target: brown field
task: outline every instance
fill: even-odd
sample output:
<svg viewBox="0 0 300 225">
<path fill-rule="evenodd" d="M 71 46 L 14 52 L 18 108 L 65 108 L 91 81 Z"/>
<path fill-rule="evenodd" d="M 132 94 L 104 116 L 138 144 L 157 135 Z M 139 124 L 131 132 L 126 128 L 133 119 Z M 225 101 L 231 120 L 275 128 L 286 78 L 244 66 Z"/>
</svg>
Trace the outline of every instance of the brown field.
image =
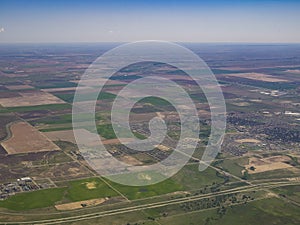
<svg viewBox="0 0 300 225">
<path fill-rule="evenodd" d="M 89 177 L 93 175 L 86 167 L 86 166 L 73 161 L 69 162 L 54 165 L 47 168 L 43 167 L 39 167 L 40 171 L 39 172 L 36 167 L 35 169 L 36 169 L 33 173 L 30 174 L 33 174 L 32 177 L 37 177 L 35 178 L 39 179 L 47 177 L 54 181 L 59 181 L 64 180 L 81 178 L 85 178 Z"/>
<path fill-rule="evenodd" d="M 131 156 L 127 155 L 123 156 L 122 156 L 120 160 L 126 163 L 134 166 L 138 165 L 142 165 L 144 164 L 135 158 Z"/>
<path fill-rule="evenodd" d="M 73 130 L 62 130 L 60 131 L 56 131 L 44 132 L 43 134 L 47 136 L 51 141 L 67 141 L 76 144 L 76 141 L 74 135 Z M 87 137 L 87 141 L 83 144 L 86 146 L 90 146 L 91 147 L 100 145 L 99 144 L 99 139 L 97 138 L 98 134 L 94 134 L 85 129 L 78 129 L 77 131 L 82 135 Z M 133 139 L 131 138 L 123 138 L 119 139 L 107 139 L 109 140 L 103 139 L 101 140 L 103 144 L 107 145 L 112 144 L 119 144 L 120 142 L 124 143 L 133 141 Z"/>
<path fill-rule="evenodd" d="M 131 116 L 130 117 L 130 121 L 138 123 L 139 122 L 146 122 L 150 120 L 154 117 L 156 116 L 160 117 L 163 116 L 163 113 L 138 113 L 140 114 L 135 114 Z"/>
<path fill-rule="evenodd" d="M 49 93 L 43 92 L 44 91 L 39 91 L 33 90 L 35 91 L 28 91 L 20 92 L 18 93 L 22 96 L 6 98 L 0 98 L 0 104 L 5 107 L 9 107 L 28 106 L 40 105 L 51 104 L 60 104 L 65 103 L 64 101 Z"/>
<path fill-rule="evenodd" d="M 50 140 L 55 141 L 66 141 L 74 143 L 76 143 L 74 135 L 73 130 L 62 130 L 60 131 L 54 131 L 48 132 L 44 132 L 44 136 L 45 134 Z M 83 130 L 85 129 L 80 129 Z"/>
<path fill-rule="evenodd" d="M 281 169 L 294 168 L 290 164 L 284 163 L 291 160 L 290 159 L 288 156 L 271 156 L 273 157 L 263 158 L 256 158 L 254 157 L 249 159 L 249 163 L 250 164 L 246 165 L 246 169 L 248 170 L 249 174 L 261 173 L 262 172 L 276 170 Z M 252 166 L 256 167 L 254 171 L 249 169 Z"/>
<path fill-rule="evenodd" d="M 224 76 L 235 77 L 244 78 L 254 80 L 256 80 L 268 82 L 288 82 L 288 80 L 282 79 L 277 78 L 271 75 L 264 74 L 260 73 L 235 73 L 233 74 L 227 74 Z"/>
<path fill-rule="evenodd" d="M 235 140 L 235 142 L 243 144 L 244 143 L 258 143 L 262 142 L 256 139 L 237 139 L 239 140 Z"/>
<path fill-rule="evenodd" d="M 81 201 L 75 202 L 62 204 L 56 205 L 55 206 L 56 209 L 61 211 L 66 210 L 71 210 L 78 209 L 91 206 L 95 206 L 103 203 L 108 199 L 104 198 L 98 198 L 100 199 L 96 199 Z"/>
<path fill-rule="evenodd" d="M 33 152 L 52 151 L 59 150 L 61 149 L 45 136 L 28 123 L 24 122 L 17 122 L 19 123 L 12 124 L 10 128 L 12 135 L 9 139 L 4 141 L 1 143 L 2 147 L 6 150 L 8 154 L 12 154 L 25 153 Z"/>
<path fill-rule="evenodd" d="M 55 88 L 41 89 L 42 91 L 47 92 L 57 92 L 68 91 L 83 90 L 93 89 L 89 87 L 67 87 L 65 88 Z"/>
<path fill-rule="evenodd" d="M 6 85 L 5 87 L 10 90 L 17 90 L 28 89 L 32 89 L 35 88 L 29 85 Z"/>
<path fill-rule="evenodd" d="M 50 140 L 55 141 L 66 141 L 71 142 L 76 144 L 76 142 L 73 130 L 62 130 L 60 131 L 56 131 L 46 132 L 44 133 Z M 80 135 L 88 137 L 85 143 L 83 143 L 87 146 L 97 146 L 98 144 L 99 139 L 96 137 L 99 135 L 95 134 L 94 134 L 85 129 L 79 129 L 75 130 L 78 131 Z M 112 139 L 112 144 L 115 143 Z"/>
<path fill-rule="evenodd" d="M 170 148 L 164 145 L 160 144 L 154 147 L 156 147 L 156 148 L 162 151 L 169 151 L 170 149 Z"/>
<path fill-rule="evenodd" d="M 295 69 L 293 70 L 286 70 L 285 72 L 296 74 L 300 74 L 300 70 L 299 69 Z"/>
<path fill-rule="evenodd" d="M 118 144 L 122 142 L 123 143 L 128 143 L 134 140 L 135 139 L 129 138 L 119 138 L 121 139 L 115 138 L 117 139 L 112 139 L 102 140 L 102 143 L 106 145 L 111 144 Z"/>
<path fill-rule="evenodd" d="M 211 114 L 209 111 L 201 109 L 201 110 L 198 111 L 198 114 L 202 116 L 210 116 Z"/>
</svg>

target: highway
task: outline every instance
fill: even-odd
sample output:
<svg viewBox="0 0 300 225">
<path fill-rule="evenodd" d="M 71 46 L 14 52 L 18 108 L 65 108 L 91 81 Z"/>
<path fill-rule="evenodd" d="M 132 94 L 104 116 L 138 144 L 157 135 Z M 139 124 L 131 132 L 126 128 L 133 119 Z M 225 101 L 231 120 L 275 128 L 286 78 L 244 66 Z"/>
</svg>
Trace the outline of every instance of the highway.
<svg viewBox="0 0 300 225">
<path fill-rule="evenodd" d="M 127 213 L 137 211 L 155 208 L 158 208 L 166 206 L 180 204 L 217 196 L 253 191 L 257 191 L 261 190 L 265 191 L 266 189 L 300 184 L 300 181 L 281 181 L 277 182 L 268 182 L 260 184 L 253 184 L 250 186 L 239 187 L 228 190 L 221 191 L 213 193 L 192 196 L 155 202 L 155 203 L 142 204 L 137 206 L 122 207 L 118 209 L 107 210 L 99 212 L 83 214 L 84 215 L 70 216 L 62 218 L 41 220 L 29 221 L 22 221 L 0 222 L 2 224 L 43 224 L 47 225 L 54 224 L 59 224 L 86 220 L 115 215 Z"/>
</svg>

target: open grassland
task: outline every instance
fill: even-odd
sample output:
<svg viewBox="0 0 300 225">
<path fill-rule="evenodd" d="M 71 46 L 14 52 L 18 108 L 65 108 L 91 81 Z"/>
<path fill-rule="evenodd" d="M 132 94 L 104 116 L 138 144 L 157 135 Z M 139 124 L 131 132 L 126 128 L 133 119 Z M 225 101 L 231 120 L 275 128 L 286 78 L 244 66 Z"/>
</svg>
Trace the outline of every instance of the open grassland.
<svg viewBox="0 0 300 225">
<path fill-rule="evenodd" d="M 239 177 L 243 177 L 243 173 L 241 172 L 245 169 L 244 165 L 247 164 L 248 164 L 248 159 L 246 156 L 245 158 L 233 159 L 221 159 L 213 163 L 214 166 L 232 174 Z"/>
<path fill-rule="evenodd" d="M 233 206 L 226 209 L 225 215 L 218 214 L 218 209 L 199 211 L 192 212 L 188 214 L 184 213 L 170 217 L 167 216 L 158 220 L 159 224 L 166 224 L 179 225 L 194 224 L 217 225 L 241 225 L 266 224 L 273 224 L 280 225 L 285 224 L 294 225 L 300 223 L 299 207 L 286 203 L 279 199 L 275 198 L 270 198 L 249 203 L 242 205 Z"/>
<path fill-rule="evenodd" d="M 206 186 L 209 186 L 213 184 L 219 183 L 219 184 L 224 182 L 224 178 L 221 176 L 217 176 L 216 171 L 210 168 L 208 168 L 204 171 L 199 172 L 198 168 L 198 164 L 194 165 L 188 165 L 186 166 L 175 175 L 172 179 L 173 179 L 178 183 L 182 184 L 184 186 L 184 190 L 196 190 L 202 188 Z"/>
<path fill-rule="evenodd" d="M 48 207 L 52 206 L 63 201 L 66 202 L 74 202 L 94 199 L 107 198 L 117 196 L 119 195 L 99 178 L 89 178 L 69 182 L 65 183 L 58 188 L 54 188 L 24 193 L 17 194 L 7 199 L 0 202 L 0 207 L 18 211 L 33 209 Z M 98 200 L 94 203 L 100 204 Z"/>
<path fill-rule="evenodd" d="M 56 203 L 54 202 L 60 201 L 63 197 L 64 193 L 66 190 L 66 188 L 54 188 L 50 189 L 42 190 L 32 192 L 24 193 L 17 194 L 3 201 L 0 201 L 0 207 L 6 208 L 11 210 L 20 211 L 32 209 L 48 207 L 52 206 Z"/>
<path fill-rule="evenodd" d="M 103 181 L 99 178 L 90 178 L 86 179 L 73 181 L 68 182 L 68 191 L 65 197 L 72 201 L 78 201 L 92 199 L 98 198 L 102 198 L 118 196 L 118 194 L 112 189 Z"/>
<path fill-rule="evenodd" d="M 123 194 L 130 200 L 139 199 L 143 198 L 156 196 L 183 190 L 183 186 L 172 179 L 168 179 L 160 183 L 152 185 L 137 187 L 139 186 L 127 186 L 115 183 L 109 182 L 111 185 Z"/>
<path fill-rule="evenodd" d="M 293 201 L 300 203 L 300 188 L 299 184 L 298 186 L 294 185 L 296 186 L 291 186 L 281 187 L 274 190 L 277 193 L 282 196 L 292 200 Z"/>
</svg>

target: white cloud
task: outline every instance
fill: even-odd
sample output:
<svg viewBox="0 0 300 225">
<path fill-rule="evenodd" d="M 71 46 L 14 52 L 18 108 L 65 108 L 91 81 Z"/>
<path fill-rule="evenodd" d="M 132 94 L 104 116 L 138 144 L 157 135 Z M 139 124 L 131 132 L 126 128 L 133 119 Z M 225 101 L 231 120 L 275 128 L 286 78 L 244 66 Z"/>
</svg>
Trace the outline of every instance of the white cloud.
<svg viewBox="0 0 300 225">
<path fill-rule="evenodd" d="M 4 27 L 0 28 L 0 32 L 4 32 L 4 28 L 2 28 Z"/>
</svg>

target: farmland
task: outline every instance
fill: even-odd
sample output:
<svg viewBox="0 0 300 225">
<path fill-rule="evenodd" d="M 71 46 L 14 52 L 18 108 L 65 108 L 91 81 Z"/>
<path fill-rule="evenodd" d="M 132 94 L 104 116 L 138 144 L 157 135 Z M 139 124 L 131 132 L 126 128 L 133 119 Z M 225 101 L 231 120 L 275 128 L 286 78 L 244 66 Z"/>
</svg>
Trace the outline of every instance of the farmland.
<svg viewBox="0 0 300 225">
<path fill-rule="evenodd" d="M 253 224 L 260 220 L 264 224 L 299 224 L 300 148 L 299 143 L 300 125 L 299 92 L 300 78 L 298 74 L 300 62 L 297 52 L 286 46 L 281 46 L 280 55 L 275 46 L 211 46 L 186 44 L 204 58 L 215 73 L 224 95 L 227 109 L 227 125 L 221 151 L 206 170 L 199 172 L 199 164 L 211 132 L 211 117 L 210 106 L 204 93 L 188 75 L 173 66 L 154 62 L 136 63 L 122 69 L 107 80 L 103 78 L 86 80 L 79 85 L 81 76 L 90 63 L 97 58 L 98 52 L 108 48 L 105 44 L 73 47 L 61 45 L 46 51 L 46 45 L 33 53 L 30 46 L 23 46 L 26 57 L 18 49 L 0 46 L 0 82 L 0 224 L 4 223 L 55 224 L 149 224 Z M 152 150 L 140 152 L 123 145 L 132 141 L 127 134 L 130 130 L 126 128 L 121 129 L 122 138 L 118 139 L 113 127 L 110 112 L 115 98 L 126 85 L 137 79 L 150 76 L 149 74 L 171 79 L 183 88 L 194 102 L 200 121 L 199 139 L 193 157 L 173 176 L 159 183 L 148 185 L 154 176 L 163 176 L 158 173 L 136 173 L 134 177 L 145 181 L 145 186 L 128 186 L 116 183 L 98 174 L 86 160 L 97 156 L 90 149 L 94 150 L 99 138 L 107 151 L 101 157 L 105 157 L 109 154 L 124 163 L 142 168 L 162 161 L 175 151 L 181 132 L 181 120 L 174 107 L 164 99 L 153 96 L 137 101 L 131 110 L 129 118 L 131 132 L 139 139 L 144 140 L 151 136 L 149 121 L 156 117 L 164 120 L 167 128 L 167 135 L 161 143 L 155 145 Z M 95 128 L 76 127 L 79 136 L 86 137 L 84 149 L 78 148 L 74 135 L 72 116 L 72 107 L 76 88 L 84 93 L 78 100 L 83 107 L 88 104 L 99 83 L 106 84 L 96 99 Z M 84 113 L 75 121 L 82 125 L 91 114 Z M 124 180 L 133 178 L 109 169 Z M 28 183 L 20 178 L 29 178 L 33 181 Z M 261 48 L 269 49 L 263 55 Z M 132 91 L 132 99 L 138 94 Z M 25 65 L 21 58 L 26 58 Z"/>
<path fill-rule="evenodd" d="M 57 146 L 47 138 L 36 130 L 35 128 L 24 122 L 20 122 L 18 123 L 12 124 L 10 128 L 11 132 L 11 137 L 8 139 L 2 142 L 2 146 L 8 153 L 9 154 L 14 154 L 31 152 L 48 151 L 52 151 L 59 150 L 61 149 Z M 28 142 L 28 140 L 32 140 L 32 142 Z"/>
</svg>

